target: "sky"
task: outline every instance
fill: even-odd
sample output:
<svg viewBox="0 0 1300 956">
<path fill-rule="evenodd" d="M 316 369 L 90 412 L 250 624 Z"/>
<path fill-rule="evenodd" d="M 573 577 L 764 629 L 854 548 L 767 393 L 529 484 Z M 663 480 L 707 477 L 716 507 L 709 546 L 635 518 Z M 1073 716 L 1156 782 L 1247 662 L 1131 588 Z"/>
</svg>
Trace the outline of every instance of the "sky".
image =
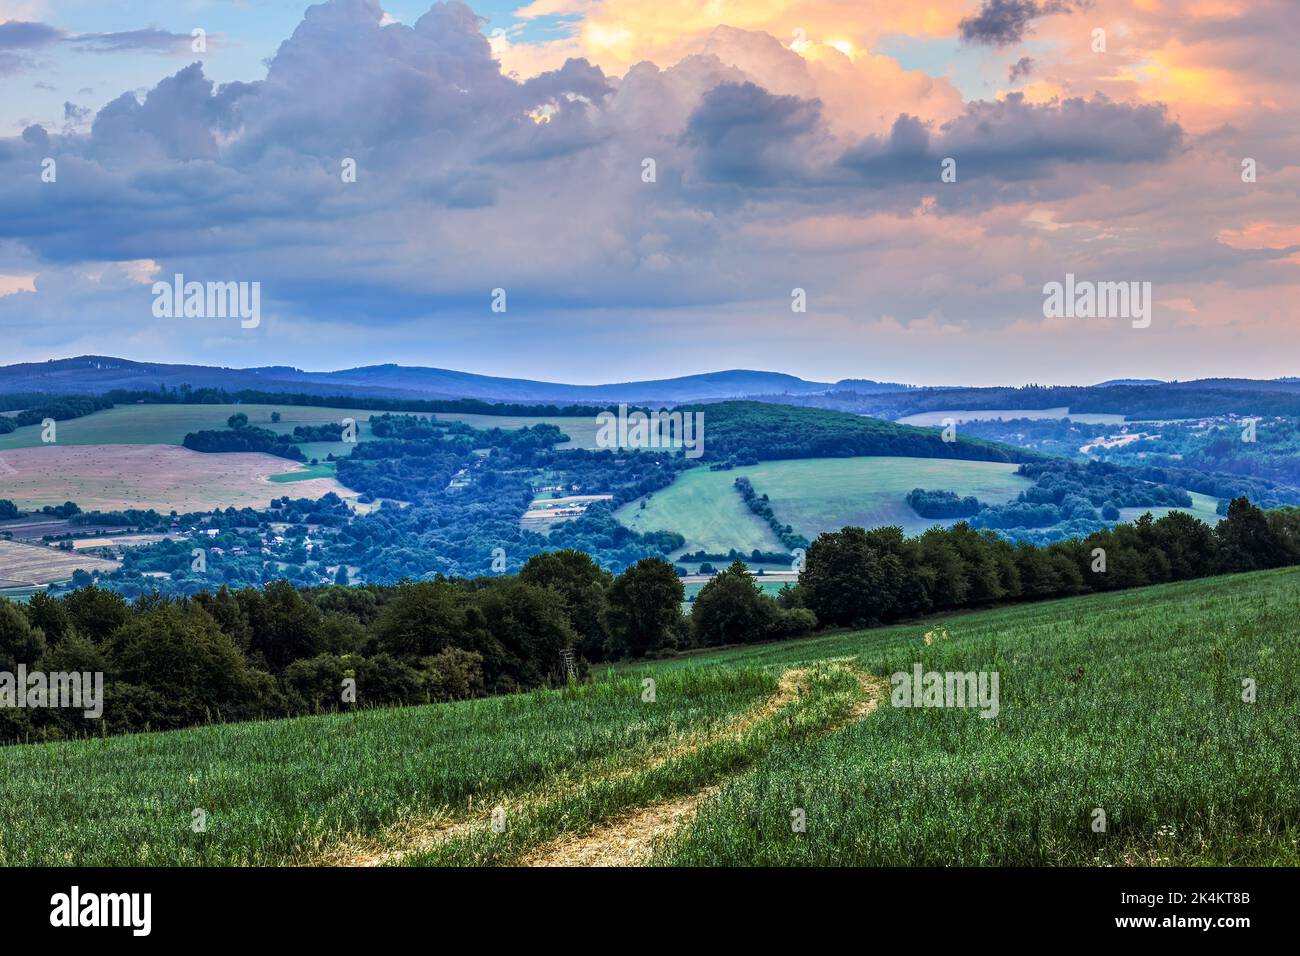
<svg viewBox="0 0 1300 956">
<path fill-rule="evenodd" d="M 733 368 L 778 370 L 819 381 L 859 378 L 927 384 L 1082 384 L 1118 378 L 1275 377 L 1300 373 L 1300 20 L 1294 0 L 562 0 L 450 2 L 331 0 L 311 6 L 279 0 L 0 0 L 0 364 L 91 354 L 236 367 L 287 365 L 316 371 L 391 362 L 573 383 L 624 381 Z M 183 281 L 255 283 L 261 304 L 256 325 L 221 315 L 160 315 L 160 284 Z M 1066 283 L 1135 283 L 1129 309 L 1115 297 L 1057 315 L 1045 290 Z"/>
</svg>

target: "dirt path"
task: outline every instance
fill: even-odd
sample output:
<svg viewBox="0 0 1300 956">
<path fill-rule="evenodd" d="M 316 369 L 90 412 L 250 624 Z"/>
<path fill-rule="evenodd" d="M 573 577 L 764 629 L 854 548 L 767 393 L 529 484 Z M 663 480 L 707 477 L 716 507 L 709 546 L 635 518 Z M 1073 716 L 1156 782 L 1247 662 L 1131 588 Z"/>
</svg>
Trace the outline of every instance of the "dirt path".
<svg viewBox="0 0 1300 956">
<path fill-rule="evenodd" d="M 390 828 L 379 840 L 346 840 L 314 860 L 317 865 L 363 867 L 388 865 L 431 848 L 447 840 L 467 835 L 488 825 L 488 820 L 480 817 L 456 820 L 450 814 L 406 821 Z M 782 674 L 775 694 L 734 722 L 707 732 L 691 734 L 668 750 L 626 767 L 565 782 L 563 790 L 598 781 L 616 780 L 657 769 L 672 760 L 727 738 L 735 739 L 795 701 L 807 685 L 807 672 L 800 669 L 791 669 Z M 528 797 L 512 801 L 497 801 L 492 805 L 504 807 L 508 815 L 532 802 Z"/>
<path fill-rule="evenodd" d="M 643 808 L 617 818 L 581 835 L 567 835 L 539 849 L 522 860 L 522 866 L 556 867 L 577 866 L 591 867 L 643 865 L 649 858 L 656 841 L 688 823 L 706 800 L 722 789 L 719 783 L 684 797 Z M 871 714 L 887 696 L 889 681 L 853 670 L 864 695 L 842 719 L 831 726 L 831 732 Z"/>
</svg>

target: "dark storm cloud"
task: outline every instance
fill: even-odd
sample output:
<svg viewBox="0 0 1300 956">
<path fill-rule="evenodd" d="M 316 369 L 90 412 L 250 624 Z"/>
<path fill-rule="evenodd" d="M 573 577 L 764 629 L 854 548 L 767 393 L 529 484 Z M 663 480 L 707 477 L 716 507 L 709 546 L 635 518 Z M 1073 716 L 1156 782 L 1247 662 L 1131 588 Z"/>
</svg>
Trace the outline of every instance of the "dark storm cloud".
<svg viewBox="0 0 1300 956">
<path fill-rule="evenodd" d="M 1034 19 L 1044 16 L 1069 12 L 1089 5 L 1089 0 L 995 0 L 985 0 L 976 15 L 960 20 L 958 27 L 963 39 L 970 42 L 996 46 L 1005 46 L 1022 40 L 1029 25 Z"/>
<path fill-rule="evenodd" d="M 1009 181 L 1051 175 L 1058 166 L 1078 164 L 1159 162 L 1171 158 L 1183 143 L 1183 131 L 1162 106 L 1132 106 L 1115 102 L 1099 94 L 1090 100 L 1077 98 L 1044 104 L 1030 104 L 1017 92 L 1000 101 L 968 103 L 965 112 L 933 133 L 915 118 L 900 115 L 888 137 L 870 137 L 846 153 L 840 163 L 860 175 L 865 182 L 883 186 L 896 181 L 935 181 L 941 159 L 955 158 L 961 178 L 988 177 Z"/>
</svg>

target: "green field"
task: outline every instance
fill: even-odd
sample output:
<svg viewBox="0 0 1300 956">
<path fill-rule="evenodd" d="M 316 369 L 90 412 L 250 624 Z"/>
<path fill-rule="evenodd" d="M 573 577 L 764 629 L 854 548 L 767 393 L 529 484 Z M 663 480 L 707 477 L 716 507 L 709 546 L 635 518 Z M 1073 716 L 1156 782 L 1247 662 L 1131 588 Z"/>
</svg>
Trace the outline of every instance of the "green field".
<svg viewBox="0 0 1300 956">
<path fill-rule="evenodd" d="M 477 429 L 490 429 L 494 428 L 511 429 L 533 426 L 539 424 L 554 424 L 569 437 L 569 441 L 557 443 L 556 449 L 575 448 L 595 450 L 598 427 L 595 417 L 574 417 L 552 416 L 544 417 L 487 415 L 468 413 L 460 414 L 438 413 L 434 416 L 439 420 L 464 422 Z"/>
<path fill-rule="evenodd" d="M 224 429 L 228 418 L 235 413 L 247 414 L 250 424 L 281 433 L 291 433 L 295 426 L 332 423 L 349 416 L 358 422 L 358 441 L 371 439 L 367 422 L 375 412 L 369 410 L 256 404 L 222 405 L 148 405 L 122 405 L 83 417 L 57 423 L 57 442 L 62 445 L 135 444 L 181 444 L 187 433 L 205 429 Z M 20 428 L 0 438 L 0 451 L 40 445 L 40 425 Z M 340 442 L 302 445 L 308 457 L 316 457 L 316 448 L 345 453 L 347 446 Z M 280 423 L 271 423 L 270 416 L 277 411 L 282 415 Z"/>
<path fill-rule="evenodd" d="M 1120 521 L 1133 522 L 1149 511 L 1156 519 L 1175 511 L 1183 511 L 1201 520 L 1211 527 L 1215 527 L 1222 518 L 1216 511 L 1219 499 L 1211 496 L 1195 492 L 1188 492 L 1193 502 L 1191 508 L 1120 508 Z"/>
<path fill-rule="evenodd" d="M 305 465 L 298 471 L 269 475 L 267 480 L 278 483 L 291 483 L 318 478 L 336 478 L 337 467 L 331 462 L 322 462 L 316 465 Z"/>
<path fill-rule="evenodd" d="M 736 477 L 747 476 L 759 494 L 767 494 L 777 517 L 811 540 L 819 533 L 851 525 L 872 528 L 897 524 L 912 535 L 934 525 L 954 522 L 923 519 L 906 503 L 905 494 L 917 487 L 977 496 L 981 501 L 994 504 L 1007 502 L 1032 482 L 1014 474 L 1015 464 L 939 459 L 883 457 L 856 457 L 775 461 L 716 472 L 701 467 L 682 473 L 670 487 L 653 494 L 643 510 L 639 501 L 629 503 L 616 513 L 621 522 L 637 531 L 670 530 L 681 532 L 687 539 L 686 551 L 727 552 L 731 547 L 743 552 L 784 550 L 765 522 L 752 515 L 732 485 Z"/>
<path fill-rule="evenodd" d="M 0 863 L 7 865 L 365 863 L 417 865 L 623 861 L 692 865 L 1163 865 L 1300 863 L 1300 734 L 1295 733 L 1300 645 L 1290 637 L 1300 597 L 1300 569 L 1286 569 L 947 616 L 942 619 L 618 666 L 577 687 L 478 701 L 0 749 Z M 925 670 L 997 672 L 1000 680 L 999 714 L 990 720 L 967 708 L 894 708 L 886 678 L 919 662 Z M 191 829 L 196 808 L 207 812 L 205 833 Z M 1257 700 L 1242 701 L 1244 678 L 1255 681 Z M 792 812 L 805 815 L 806 832 L 790 827 Z M 655 681 L 655 701 L 643 699 L 646 678 Z M 1105 832 L 1095 830 L 1096 811 L 1105 812 Z M 502 827 L 489 825 L 501 805 Z"/>
<path fill-rule="evenodd" d="M 775 597 L 787 582 L 783 581 L 764 580 L 761 576 L 754 580 L 758 587 L 766 594 Z M 683 584 L 687 600 L 698 595 L 705 585 L 705 582 L 687 582 Z M 685 609 L 689 614 L 689 603 Z M 758 564 L 752 567 L 757 568 Z"/>
<path fill-rule="evenodd" d="M 250 424 L 281 433 L 290 434 L 295 426 L 334 423 L 350 416 L 358 423 L 358 442 L 372 439 L 368 424 L 370 416 L 384 413 L 375 410 L 270 404 L 173 405 L 124 405 L 57 424 L 59 444 L 76 445 L 119 444 L 182 444 L 185 434 L 199 430 L 225 428 L 228 417 L 238 412 L 248 415 Z M 474 414 L 437 414 L 440 420 L 460 421 L 480 429 L 500 428 L 511 429 L 542 423 L 554 423 L 570 436 L 570 441 L 556 446 L 594 449 L 597 426 L 594 418 L 498 416 Z M 0 451 L 41 445 L 41 426 L 32 424 L 0 437 Z M 346 456 L 351 449 L 344 442 L 317 442 L 298 445 L 309 458 L 325 459 L 326 455 Z M 270 422 L 272 411 L 281 413 L 281 422 Z"/>
</svg>

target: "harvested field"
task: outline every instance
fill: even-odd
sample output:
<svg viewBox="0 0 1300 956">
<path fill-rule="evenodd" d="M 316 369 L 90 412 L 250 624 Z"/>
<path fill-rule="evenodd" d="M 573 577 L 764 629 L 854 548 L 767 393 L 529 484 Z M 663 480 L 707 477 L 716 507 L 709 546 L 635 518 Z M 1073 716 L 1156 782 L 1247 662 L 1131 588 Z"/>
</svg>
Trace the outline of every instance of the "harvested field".
<svg viewBox="0 0 1300 956">
<path fill-rule="evenodd" d="M 13 471 L 0 475 L 0 498 L 9 498 L 25 511 L 73 500 L 85 511 L 133 508 L 185 512 L 231 507 L 266 507 L 272 499 L 288 494 L 296 498 L 318 498 L 331 491 L 347 499 L 358 496 L 331 478 L 315 478 L 293 483 L 292 488 L 269 481 L 269 476 L 294 470 L 294 462 L 261 453 L 204 454 L 175 446 L 156 445 L 53 445 L 5 451 L 0 456 Z"/>
<path fill-rule="evenodd" d="M 68 580 L 77 569 L 93 573 L 106 573 L 115 570 L 119 565 L 115 562 L 59 550 L 43 546 L 0 540 L 0 586 L 5 588 L 46 584 Z"/>
</svg>

